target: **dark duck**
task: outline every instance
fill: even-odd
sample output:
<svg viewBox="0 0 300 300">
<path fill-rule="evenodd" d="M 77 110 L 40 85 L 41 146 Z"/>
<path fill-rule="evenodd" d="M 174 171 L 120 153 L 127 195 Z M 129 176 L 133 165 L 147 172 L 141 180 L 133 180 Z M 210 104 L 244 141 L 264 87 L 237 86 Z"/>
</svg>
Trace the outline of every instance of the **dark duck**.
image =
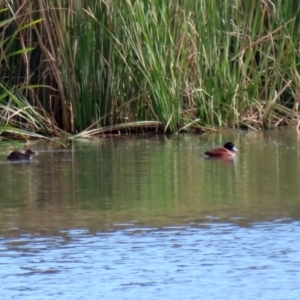
<svg viewBox="0 0 300 300">
<path fill-rule="evenodd" d="M 18 161 L 25 160 L 29 161 L 31 158 L 31 156 L 36 154 L 37 153 L 31 150 L 32 149 L 27 149 L 24 153 L 19 151 L 12 151 L 7 158 L 8 160 L 13 161 Z"/>
</svg>

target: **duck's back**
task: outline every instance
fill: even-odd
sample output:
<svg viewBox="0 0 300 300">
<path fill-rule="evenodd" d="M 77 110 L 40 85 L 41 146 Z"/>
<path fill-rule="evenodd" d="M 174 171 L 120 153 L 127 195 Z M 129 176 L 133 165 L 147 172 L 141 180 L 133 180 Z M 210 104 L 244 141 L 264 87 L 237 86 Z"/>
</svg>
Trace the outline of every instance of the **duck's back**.
<svg viewBox="0 0 300 300">
<path fill-rule="evenodd" d="M 211 151 L 206 151 L 204 154 L 210 157 L 224 157 L 233 156 L 235 155 L 234 152 L 231 151 L 225 148 L 216 148 L 218 149 L 209 150 Z"/>
<path fill-rule="evenodd" d="M 18 151 L 15 151 L 11 152 L 7 158 L 9 160 L 14 160 L 12 161 L 21 160 L 30 160 L 30 156 L 26 155 L 25 154 Z"/>
</svg>

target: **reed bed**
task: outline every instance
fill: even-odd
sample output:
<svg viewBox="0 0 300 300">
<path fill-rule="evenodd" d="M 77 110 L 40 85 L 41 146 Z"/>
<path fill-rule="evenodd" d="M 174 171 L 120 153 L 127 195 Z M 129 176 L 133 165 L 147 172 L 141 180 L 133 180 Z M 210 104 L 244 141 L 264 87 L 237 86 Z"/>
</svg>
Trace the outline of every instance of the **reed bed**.
<svg viewBox="0 0 300 300">
<path fill-rule="evenodd" d="M 236 128 L 259 129 L 282 125 L 299 119 L 298 106 L 300 93 L 299 58 L 299 14 L 300 4 L 279 0 L 236 1 L 149 0 L 98 0 L 73 1 L 55 0 L 18 0 L 5 2 L 0 11 L 2 18 L 0 39 L 3 50 L 1 54 L 0 89 L 1 128 L 7 126 L 39 132 L 48 135 L 57 135 L 67 132 L 82 136 L 113 132 L 166 131 L 173 132 L 214 129 L 227 127 Z"/>
</svg>

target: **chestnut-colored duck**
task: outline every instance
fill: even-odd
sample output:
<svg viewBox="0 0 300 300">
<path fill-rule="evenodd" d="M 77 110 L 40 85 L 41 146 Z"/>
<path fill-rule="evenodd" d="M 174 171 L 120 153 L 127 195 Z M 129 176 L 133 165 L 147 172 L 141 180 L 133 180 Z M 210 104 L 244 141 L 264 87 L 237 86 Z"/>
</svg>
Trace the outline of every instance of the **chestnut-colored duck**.
<svg viewBox="0 0 300 300">
<path fill-rule="evenodd" d="M 37 153 L 31 150 L 32 149 L 27 149 L 25 152 L 25 153 L 19 151 L 15 151 L 11 152 L 7 158 L 9 160 L 13 161 L 30 160 L 32 155 L 34 155 Z"/>
<path fill-rule="evenodd" d="M 215 149 L 208 151 L 207 150 L 204 154 L 209 157 L 220 158 L 234 158 L 235 156 L 235 152 L 238 151 L 235 146 L 232 142 L 229 142 L 225 144 L 224 147 Z"/>
</svg>

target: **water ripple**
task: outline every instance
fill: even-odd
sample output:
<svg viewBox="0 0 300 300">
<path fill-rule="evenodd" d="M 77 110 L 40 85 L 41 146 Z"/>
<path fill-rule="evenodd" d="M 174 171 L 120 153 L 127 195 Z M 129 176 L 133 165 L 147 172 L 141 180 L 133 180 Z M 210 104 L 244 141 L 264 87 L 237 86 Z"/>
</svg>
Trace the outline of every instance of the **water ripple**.
<svg viewBox="0 0 300 300">
<path fill-rule="evenodd" d="M 181 299 L 272 299 L 297 299 L 300 294 L 300 245 L 299 241 L 300 231 L 299 222 L 276 222 L 255 223 L 248 227 L 242 227 L 232 224 L 208 224 L 204 227 L 193 224 L 186 226 L 168 226 L 164 228 L 139 228 L 131 226 L 117 231 L 92 233 L 85 229 L 62 231 L 60 236 L 39 236 L 23 235 L 13 238 L 0 240 L 0 261 L 1 297 L 7 299 L 17 298 L 22 299 L 85 299 L 89 298 L 118 299 L 154 299 Z"/>
</svg>

